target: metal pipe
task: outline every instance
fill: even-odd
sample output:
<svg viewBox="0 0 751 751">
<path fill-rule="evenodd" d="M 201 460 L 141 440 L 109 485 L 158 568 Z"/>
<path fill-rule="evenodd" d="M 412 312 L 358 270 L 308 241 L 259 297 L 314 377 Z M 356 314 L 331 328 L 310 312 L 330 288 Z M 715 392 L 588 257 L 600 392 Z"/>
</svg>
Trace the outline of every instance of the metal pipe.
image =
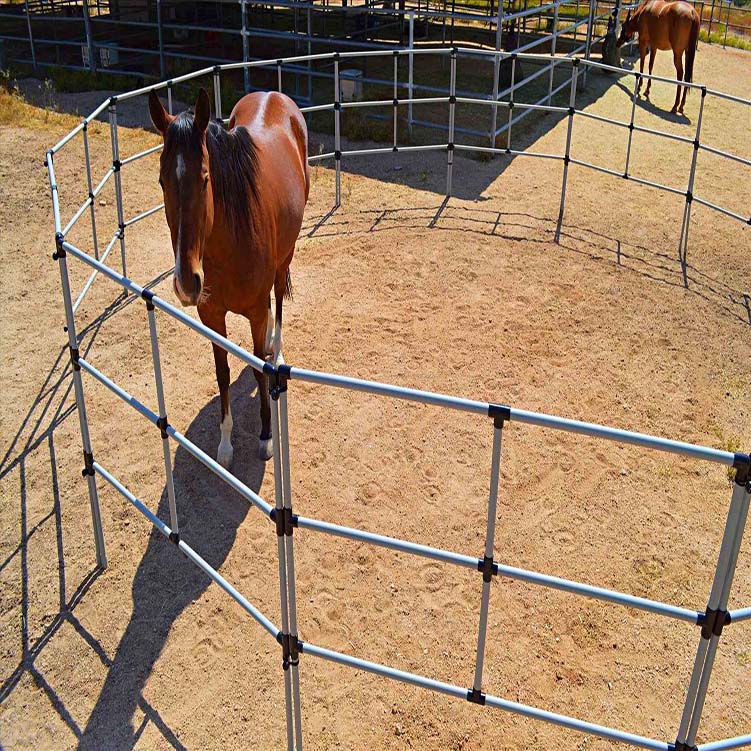
<svg viewBox="0 0 751 751">
<path fill-rule="evenodd" d="M 555 6 L 553 22 L 553 29 L 551 43 L 551 56 L 556 55 L 556 45 L 558 33 L 558 19 L 560 2 L 556 2 Z M 550 75 L 548 89 L 548 97 L 547 101 L 550 105 L 552 98 L 553 85 L 555 66 L 554 59 L 551 59 L 550 68 Z"/>
<path fill-rule="evenodd" d="M 489 604 L 490 588 L 492 577 L 492 566 L 497 509 L 497 502 L 502 442 L 502 422 L 496 422 L 494 429 L 491 463 L 490 486 L 486 530 L 484 557 L 483 583 L 480 609 L 475 669 L 473 688 L 476 693 L 481 692 Z"/>
<path fill-rule="evenodd" d="M 701 128 L 705 98 L 705 95 L 703 91 L 700 101 L 700 105 L 697 120 L 694 143 L 690 168 L 686 195 L 686 199 L 679 241 L 679 258 L 683 267 L 684 277 L 684 283 L 687 283 L 686 269 L 689 231 L 690 227 L 691 207 L 693 189 L 696 166 L 699 148 Z"/>
<path fill-rule="evenodd" d="M 59 266 L 70 352 L 73 371 L 73 381 L 81 435 L 85 466 L 84 473 L 87 479 L 90 506 L 96 551 L 97 565 L 102 569 L 107 568 L 107 557 L 96 482 L 91 465 L 93 458 L 85 400 L 78 356 L 79 352 L 67 265 L 67 257 L 63 250 L 62 240 L 56 239 L 57 248 L 56 253 Z M 53 160 L 52 154 L 48 154 L 47 159 L 48 170 L 53 197 L 53 208 L 55 226 L 58 233 L 60 223 Z"/>
<path fill-rule="evenodd" d="M 449 198 L 452 192 L 453 172 L 455 127 L 456 79 L 457 65 L 456 52 L 452 51 L 450 60 L 449 109 L 448 134 L 447 157 L 447 178 L 446 197 Z"/>
<path fill-rule="evenodd" d="M 408 67 L 408 95 L 410 101 L 408 105 L 408 134 L 410 139 L 412 138 L 413 116 L 412 101 L 414 97 L 414 14 L 410 13 L 408 16 L 409 40 Z"/>
<path fill-rule="evenodd" d="M 670 744 L 585 721 L 488 695 L 484 698 L 486 706 L 490 706 L 571 729 L 609 739 L 623 742 L 658 751 L 670 751 Z M 467 699 L 467 690 L 457 686 L 427 678 L 420 675 L 399 670 L 361 659 L 305 642 L 303 646 L 303 652 L 335 663 L 351 667 L 412 685 L 442 693 L 463 700 Z"/>
<path fill-rule="evenodd" d="M 93 245 L 95 258 L 99 259 L 99 252 L 96 219 L 94 200 L 95 196 L 93 189 L 90 155 L 88 136 L 88 127 L 83 127 L 83 134 L 84 151 L 87 181 L 87 185 L 91 199 L 90 208 L 90 213 Z"/>
<path fill-rule="evenodd" d="M 335 208 L 341 206 L 341 148 L 340 125 L 340 100 L 341 96 L 339 72 L 339 56 L 334 57 L 334 113 L 335 145 Z"/>
<path fill-rule="evenodd" d="M 167 421 L 167 416 L 158 341 L 154 307 L 148 300 L 146 304 L 149 324 L 152 357 L 159 414 L 159 419 L 161 423 L 163 456 L 165 468 L 166 485 L 170 515 L 170 525 L 174 533 L 179 533 L 170 446 L 168 435 L 166 431 Z"/>
<path fill-rule="evenodd" d="M 709 743 L 698 745 L 698 751 L 726 751 L 730 749 L 734 749 L 751 746 L 751 734 L 748 734 Z"/>
<path fill-rule="evenodd" d="M 218 69 L 215 69 L 213 76 L 213 87 L 214 101 L 215 117 L 221 120 L 222 116 L 221 91 L 220 86 L 220 74 Z"/>
<path fill-rule="evenodd" d="M 121 166 L 124 166 L 128 164 L 141 158 L 160 151 L 163 149 L 163 144 L 159 144 L 159 145 L 146 149 L 122 160 L 121 161 Z"/>
<path fill-rule="evenodd" d="M 243 62 L 246 63 L 249 61 L 249 43 L 247 29 L 247 15 L 246 0 L 241 0 L 240 4 L 241 8 L 241 27 L 243 54 Z M 247 94 L 250 90 L 250 71 L 248 67 L 243 67 L 244 92 Z"/>
<path fill-rule="evenodd" d="M 272 399 L 271 410 L 271 421 L 274 471 L 275 511 L 278 519 L 283 513 L 283 479 L 281 463 L 280 432 L 280 425 L 278 401 Z M 289 608 L 287 575 L 284 534 L 281 528 L 277 526 L 277 548 L 282 630 L 283 639 L 289 640 Z M 292 683 L 289 669 L 288 658 L 285 653 L 283 668 L 285 691 L 285 709 L 288 751 L 295 751 L 293 715 Z"/>
<path fill-rule="evenodd" d="M 27 30 L 33 70 L 37 72 L 37 66 L 36 55 L 31 23 L 30 12 L 28 2 L 28 0 L 24 0 L 24 7 L 27 25 Z"/>
<path fill-rule="evenodd" d="M 497 56 L 493 56 L 493 81 L 492 98 L 494 103 L 492 107 L 491 116 L 490 147 L 494 147 L 496 142 L 497 118 L 497 102 L 499 97 L 498 92 L 500 83 L 500 67 L 501 59 Z M 504 12 L 503 7 L 503 0 L 498 0 L 498 5 L 496 25 L 495 46 L 497 52 L 502 51 L 502 32 L 503 16 Z M 513 69 L 515 57 L 512 62 L 512 86 L 513 84 Z"/>
<path fill-rule="evenodd" d="M 578 71 L 578 59 L 575 59 L 573 63 L 569 105 L 570 108 L 567 129 L 565 155 L 559 212 L 555 235 L 555 242 L 559 244 L 564 215 L 565 205 L 565 198 L 570 157 L 572 129 L 576 102 L 576 94 Z M 591 5 L 592 0 L 590 0 L 590 9 Z"/>
<path fill-rule="evenodd" d="M 279 395 L 280 441 L 282 473 L 283 505 L 285 512 L 292 513 L 291 487 L 288 420 L 287 401 L 287 390 L 283 390 Z M 287 577 L 289 617 L 290 637 L 296 640 L 298 635 L 296 604 L 296 588 L 294 554 L 294 539 L 292 534 L 284 534 L 284 541 Z M 293 712 L 295 728 L 296 751 L 302 751 L 302 736 L 299 670 L 298 661 L 290 659 L 290 664 L 292 683 L 293 705 Z"/>
<path fill-rule="evenodd" d="M 251 504 L 269 516 L 272 508 L 268 503 L 178 431 L 169 424 L 166 429 L 167 434 L 171 437 L 181 446 L 235 490 Z M 153 411 L 109 378 L 101 371 L 83 358 L 79 358 L 80 366 L 102 384 L 153 424 L 157 426 L 158 416 Z"/>
<path fill-rule="evenodd" d="M 164 51 L 162 23 L 161 0 L 156 0 L 156 9 L 157 27 L 158 45 L 160 69 L 160 76 L 162 79 L 166 77 L 166 68 Z"/>
<path fill-rule="evenodd" d="M 256 608 L 184 541 L 178 539 L 177 546 L 179 550 L 216 583 L 258 623 L 271 635 L 276 639 L 280 630 L 262 613 Z M 173 531 L 170 527 L 160 520 L 156 515 L 98 462 L 93 462 L 93 469 L 127 500 L 157 528 L 165 537 L 169 538 Z"/>
<path fill-rule="evenodd" d="M 124 221 L 120 168 L 117 118 L 116 105 L 116 98 L 110 98 L 109 116 L 113 166 L 115 181 L 115 192 L 118 222 L 120 233 L 119 237 L 121 254 L 122 272 L 123 276 L 127 278 L 127 272 L 125 242 Z"/>
<path fill-rule="evenodd" d="M 739 483 L 735 483 L 731 500 L 707 606 L 707 610 L 725 611 L 728 599 L 749 506 L 749 493 L 745 486 Z M 685 742 L 693 746 L 701 715 L 719 637 L 714 632 L 706 633 L 703 629 L 697 652 L 677 736 L 677 743 Z"/>
<path fill-rule="evenodd" d="M 164 203 L 161 203 L 156 206 L 150 209 L 140 213 L 129 219 L 124 222 L 124 225 L 127 227 L 140 221 L 157 212 L 162 210 L 164 207 Z"/>
<path fill-rule="evenodd" d="M 729 615 L 733 623 L 741 622 L 746 620 L 751 619 L 751 607 L 746 607 L 730 611 Z"/>
<path fill-rule="evenodd" d="M 96 68 L 95 49 L 93 41 L 90 16 L 88 4 L 89 0 L 82 0 L 82 10 L 89 60 L 89 69 L 92 73 L 96 73 Z"/>
</svg>

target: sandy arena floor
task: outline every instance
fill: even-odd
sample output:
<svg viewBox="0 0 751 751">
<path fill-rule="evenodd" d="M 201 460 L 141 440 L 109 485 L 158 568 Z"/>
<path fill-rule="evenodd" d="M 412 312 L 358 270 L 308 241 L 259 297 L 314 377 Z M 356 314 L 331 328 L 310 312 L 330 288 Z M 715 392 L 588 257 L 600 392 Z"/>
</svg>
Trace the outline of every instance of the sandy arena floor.
<svg viewBox="0 0 751 751">
<path fill-rule="evenodd" d="M 445 183 L 445 154 L 345 161 L 342 208 L 324 221 L 333 199 L 333 171 L 314 168 L 311 199 L 293 267 L 296 298 L 284 308 L 287 362 L 620 426 L 731 450 L 751 449 L 751 235 L 748 227 L 697 205 L 692 219 L 686 290 L 676 251 L 684 199 L 578 168 L 571 170 L 562 243 L 552 243 L 562 178 L 560 163 L 526 158 L 480 162 L 457 157 L 454 197 L 438 215 Z M 4 749 L 275 749 L 285 747 L 280 649 L 243 612 L 160 537 L 121 497 L 99 483 L 110 568 L 97 573 L 67 354 L 46 176 L 42 166 L 44 150 L 71 127 L 72 120 L 51 114 L 48 123 L 0 129 L 0 249 L 3 274 L 0 532 L 0 743 Z M 732 488 L 723 467 L 511 423 L 505 433 L 496 545 L 498 561 L 704 610 Z M 488 419 L 293 382 L 289 394 L 294 503 L 298 513 L 481 556 L 493 425 Z M 697 627 L 502 579 L 493 580 L 484 688 L 490 693 L 671 742 L 674 738 L 698 637 Z M 464 686 L 472 682 L 481 579 L 478 574 L 304 531 L 295 533 L 301 639 Z M 301 662 L 304 738 L 307 749 L 606 749 L 609 743 L 304 657 Z M 279 623 L 276 542 L 271 525 L 181 449 L 173 454 L 182 536 L 274 621 Z M 79 314 L 82 349 L 90 360 L 148 405 L 156 404 L 144 307 L 98 279 Z M 159 432 L 88 377 L 85 384 L 95 457 L 167 519 Z M 162 315 L 158 317 L 170 422 L 213 455 L 218 441 L 218 401 L 209 345 Z M 707 741 L 751 730 L 751 629 L 745 623 L 724 632 L 698 739 Z M 235 474 L 273 500 L 273 468 L 256 460 L 259 421 L 252 374 L 232 358 Z M 751 169 L 701 153 L 695 192 L 744 214 L 751 204 Z M 685 189 L 691 146 L 636 133 L 631 172 Z M 129 272 L 139 283 L 154 279 L 172 265 L 167 226 L 159 213 L 127 232 Z M 749 97 L 751 56 L 701 45 L 695 79 Z M 747 111 L 725 101 L 707 101 L 703 139 L 718 147 L 751 156 Z M 574 156 L 621 170 L 626 131 L 579 118 L 574 127 Z M 651 102 L 639 102 L 637 122 L 693 137 L 699 97 L 689 97 L 686 119 L 667 117 L 674 90 L 655 85 Z M 158 202 L 156 157 L 123 168 L 128 217 Z M 629 93 L 617 82 L 593 74 L 587 94 L 589 112 L 629 119 Z M 56 160 L 66 215 L 85 193 L 80 144 Z M 548 117 L 518 141 L 541 153 L 561 150 L 567 123 Z M 751 535 L 745 535 L 730 607 L 751 605 Z M 109 160 L 109 131 L 99 126 L 92 135 L 95 172 L 102 175 Z M 100 238 L 110 238 L 116 224 L 111 186 L 99 206 Z M 121 150 L 127 155 L 156 142 L 152 133 L 123 128 Z M 231 338 L 249 347 L 249 328 L 241 319 L 229 320 Z M 659 54 L 655 72 L 672 75 L 669 55 Z M 91 248 L 84 220 L 71 240 Z M 73 287 L 80 290 L 85 271 L 71 260 Z M 157 292 L 173 301 L 170 278 L 161 279 Z"/>
</svg>

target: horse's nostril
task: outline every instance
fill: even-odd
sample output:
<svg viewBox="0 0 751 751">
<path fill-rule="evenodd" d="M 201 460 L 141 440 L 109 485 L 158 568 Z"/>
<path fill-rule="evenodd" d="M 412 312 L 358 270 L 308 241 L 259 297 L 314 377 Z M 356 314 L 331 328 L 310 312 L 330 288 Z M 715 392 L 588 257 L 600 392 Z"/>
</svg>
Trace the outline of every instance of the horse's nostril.
<svg viewBox="0 0 751 751">
<path fill-rule="evenodd" d="M 197 299 L 199 297 L 202 289 L 202 281 L 201 277 L 198 273 L 194 273 L 194 291 Z"/>
</svg>

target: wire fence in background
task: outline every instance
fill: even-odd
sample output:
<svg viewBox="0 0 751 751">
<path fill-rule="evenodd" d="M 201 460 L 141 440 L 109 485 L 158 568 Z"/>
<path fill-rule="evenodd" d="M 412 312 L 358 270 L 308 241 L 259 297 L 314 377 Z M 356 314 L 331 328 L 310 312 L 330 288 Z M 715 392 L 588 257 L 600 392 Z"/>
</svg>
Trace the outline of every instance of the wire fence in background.
<svg viewBox="0 0 751 751">
<path fill-rule="evenodd" d="M 180 81 L 174 79 L 109 98 L 46 153 L 55 228 L 55 258 L 59 264 L 71 360 L 98 564 L 104 568 L 107 562 L 97 483 L 97 476 L 116 490 L 245 610 L 282 647 L 287 749 L 303 749 L 300 679 L 300 663 L 305 656 L 316 657 L 460 699 L 612 740 L 660 751 L 689 751 L 697 748 L 696 740 L 720 636 L 726 626 L 751 619 L 751 606 L 728 610 L 729 596 L 751 498 L 751 461 L 747 453 L 735 453 L 517 408 L 288 365 L 276 367 L 252 355 L 126 276 L 126 234 L 134 224 L 162 208 L 161 204 L 133 217 L 124 216 L 121 171 L 133 162 L 159 150 L 157 146 L 123 158 L 118 144 L 117 104 L 152 91 L 168 91 Z M 515 567 L 495 559 L 494 546 L 503 431 L 509 421 L 553 429 L 735 467 L 734 484 L 715 570 L 705 609 L 696 610 Z M 299 515 L 293 511 L 287 396 L 294 380 L 470 413 L 493 430 L 485 540 L 482 555 L 470 555 Z M 676 740 L 661 740 L 594 723 L 492 695 L 482 690 L 490 587 L 493 577 L 509 578 L 698 625 L 701 633 L 681 715 L 675 718 Z M 563 155 L 511 149 L 511 126 L 507 148 L 471 147 L 455 142 L 455 111 L 469 102 L 455 93 L 459 55 L 489 55 L 514 62 L 540 56 L 453 48 L 318 54 L 314 59 L 330 58 L 334 68 L 333 103 L 306 108 L 307 112 L 330 111 L 335 121 L 335 152 L 311 156 L 310 161 L 333 159 L 336 167 L 336 206 L 341 200 L 341 161 L 346 157 L 403 151 L 439 150 L 447 153 L 447 197 L 451 195 L 455 150 L 473 149 L 561 161 L 564 165 L 557 233 L 562 226 L 570 164 L 584 167 L 686 196 L 680 243 L 685 258 L 692 200 L 746 223 L 751 219 L 692 195 L 697 154 L 703 147 L 733 163 L 751 164 L 750 160 L 700 144 L 702 115 L 707 100 L 718 96 L 751 108 L 751 102 L 692 84 L 702 94 L 694 139 L 636 126 L 633 105 L 630 123 L 599 118 L 622 128 L 629 139 L 624 173 L 570 157 L 575 119 L 593 115 L 576 107 L 578 80 L 583 70 L 610 69 L 597 62 L 561 57 L 554 64 L 571 66 L 569 106 L 525 105 L 567 116 L 566 146 Z M 296 529 L 307 529 L 478 571 L 483 580 L 472 685 L 446 683 L 336 651 L 299 639 L 296 604 L 294 542 Z M 183 435 L 169 421 L 162 377 L 156 311 L 179 322 L 268 376 L 272 401 L 272 434 L 274 450 L 274 505 L 266 501 Z M 277 538 L 281 624 L 274 624 L 180 537 L 178 504 L 173 485 L 170 440 L 179 445 L 229 485 L 272 522 Z M 448 144 L 400 147 L 396 128 L 392 147 L 381 149 L 343 150 L 339 122 L 341 111 L 351 106 L 385 106 L 383 102 L 341 102 L 339 61 L 355 55 L 431 55 L 448 56 L 450 71 L 449 96 L 436 99 L 448 106 Z M 133 396 L 79 352 L 75 312 L 98 274 L 144 301 L 149 327 L 157 407 L 156 411 Z M 161 520 L 112 473 L 94 458 L 84 395 L 83 372 L 128 404 L 161 432 L 170 523 Z M 628 173 L 633 131 L 638 129 L 663 138 L 682 140 L 694 145 L 686 189 L 658 184 Z M 56 155 L 79 135 L 83 141 L 89 196 L 64 226 L 55 168 Z M 87 126 L 107 109 L 110 125 L 112 166 L 97 184 L 91 174 Z M 99 251 L 94 199 L 106 182 L 115 177 L 118 229 L 103 251 Z M 210 76 L 218 115 L 221 119 L 221 79 L 231 70 L 264 65 L 281 70 L 282 65 L 308 61 L 306 57 L 212 67 L 186 75 L 184 80 Z M 67 234 L 88 212 L 94 238 L 90 254 L 68 241 Z M 67 272 L 69 257 L 90 267 L 91 275 L 74 301 Z M 700 744 L 699 751 L 717 751 L 751 745 L 751 734 Z M 513 112 L 514 100 L 498 100 L 492 96 L 470 102 Z M 104 263 L 112 249 L 120 245 L 122 273 Z M 396 110 L 410 102 L 396 98 L 385 103 Z M 649 76 L 612 69 L 637 81 Z M 394 91 L 398 90 L 398 65 L 394 65 Z M 657 82 L 676 83 L 656 76 Z"/>
</svg>

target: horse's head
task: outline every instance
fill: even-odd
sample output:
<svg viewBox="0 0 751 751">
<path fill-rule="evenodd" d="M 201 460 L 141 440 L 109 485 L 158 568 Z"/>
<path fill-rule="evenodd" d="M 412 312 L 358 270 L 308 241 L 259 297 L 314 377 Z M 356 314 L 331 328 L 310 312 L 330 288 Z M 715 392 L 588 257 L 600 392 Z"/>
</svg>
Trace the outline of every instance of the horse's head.
<svg viewBox="0 0 751 751">
<path fill-rule="evenodd" d="M 616 44 L 618 48 L 631 41 L 637 29 L 638 23 L 638 19 L 632 17 L 631 9 L 629 10 L 626 18 L 621 27 L 621 30 Z"/>
<path fill-rule="evenodd" d="M 161 154 L 159 182 L 163 192 L 167 222 L 170 230 L 175 260 L 174 289 L 182 305 L 196 305 L 202 298 L 204 274 L 202 265 L 205 243 L 213 224 L 214 207 L 206 141 L 206 132 L 210 118 L 209 98 L 205 90 L 200 89 L 194 113 L 185 112 L 175 117 L 165 110 L 154 90 L 149 94 L 149 108 L 152 121 L 164 138 L 164 147 Z"/>
</svg>

